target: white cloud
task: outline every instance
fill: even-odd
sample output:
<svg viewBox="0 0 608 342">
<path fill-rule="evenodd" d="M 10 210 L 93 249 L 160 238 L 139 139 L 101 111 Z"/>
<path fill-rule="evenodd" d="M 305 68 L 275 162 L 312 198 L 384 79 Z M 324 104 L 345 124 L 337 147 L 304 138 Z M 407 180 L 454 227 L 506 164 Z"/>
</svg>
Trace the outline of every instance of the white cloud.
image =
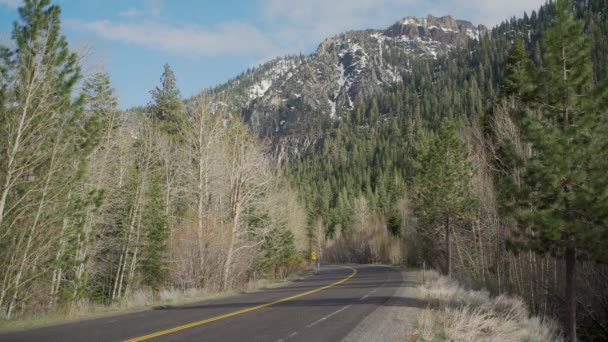
<svg viewBox="0 0 608 342">
<path fill-rule="evenodd" d="M 21 0 L 0 0 L 0 5 L 2 5 L 6 6 L 10 8 L 16 8 L 21 4 Z"/>
<path fill-rule="evenodd" d="M 69 24 L 94 33 L 105 39 L 124 42 L 151 49 L 165 51 L 177 55 L 193 57 L 202 57 L 228 55 L 264 55 L 275 50 L 271 40 L 266 35 L 256 28 L 248 24 L 239 22 L 226 22 L 216 26 L 211 30 L 198 26 L 175 26 L 146 21 L 135 23 L 120 23 L 103 20 L 90 22 L 78 21 L 71 21 Z"/>
<path fill-rule="evenodd" d="M 545 0 L 447 0 L 439 0 L 436 5 L 429 9 L 440 13 L 436 14 L 449 14 L 456 18 L 470 20 L 477 24 L 483 24 L 489 27 L 494 26 L 505 20 L 507 20 L 514 16 L 522 16 L 524 12 L 531 13 L 532 10 L 536 10 L 547 1 Z"/>
<path fill-rule="evenodd" d="M 312 26 L 319 25 L 328 25 L 339 27 L 345 24 L 363 24 L 383 20 L 389 15 L 392 19 L 385 23 L 385 27 L 402 17 L 432 14 L 437 16 L 444 15 L 450 15 L 459 19 L 464 17 L 477 23 L 493 26 L 514 15 L 521 15 L 525 11 L 529 12 L 540 7 L 546 0 L 395 0 L 310 0 L 306 1 L 296 0 L 263 0 L 262 7 L 268 19 L 277 20 L 272 18 L 286 18 L 291 24 Z"/>
<path fill-rule="evenodd" d="M 436 16 L 449 15 L 457 19 L 470 20 L 474 25 L 481 24 L 491 27 L 515 15 L 522 15 L 524 11 L 530 12 L 534 9 L 538 9 L 546 0 L 383 0 L 262 0 L 261 6 L 264 19 L 278 27 L 276 38 L 288 39 L 299 44 L 306 45 L 319 42 L 324 38 L 347 30 L 371 28 L 381 29 L 389 26 L 396 21 L 406 16 L 424 16 L 431 14 Z"/>
<path fill-rule="evenodd" d="M 418 15 L 422 13 L 412 13 L 411 9 L 420 0 L 310 0 L 306 1 L 292 0 L 262 0 L 262 7 L 263 16 L 267 22 L 277 27 L 276 37 L 280 39 L 289 39 L 299 45 L 308 45 L 312 43 L 320 43 L 322 39 L 351 29 L 385 28 L 403 16 L 408 15 Z"/>
<path fill-rule="evenodd" d="M 126 17 L 133 17 L 140 16 L 142 12 L 135 8 L 128 8 L 128 9 L 123 11 L 119 13 L 119 16 Z"/>
<path fill-rule="evenodd" d="M 162 21 L 164 4 L 163 0 L 146 0 L 144 9 L 129 8 L 119 14 L 124 17 L 142 17 L 136 22 L 128 22 L 100 20 L 96 21 L 71 21 L 76 27 L 94 33 L 102 38 L 171 53 L 176 55 L 195 57 L 248 55 L 267 59 L 281 54 L 302 52 L 307 53 L 324 39 L 347 30 L 373 28 L 380 29 L 385 28 L 405 16 L 450 15 L 457 19 L 469 20 L 474 24 L 482 24 L 491 27 L 515 15 L 522 15 L 524 10 L 529 12 L 543 4 L 546 0 L 340 0 L 260 0 L 259 15 L 262 23 L 257 26 L 242 22 L 225 22 L 210 28 L 197 25 L 180 25 L 168 24 Z M 0 2 L 18 3 L 18 0 L 0 0 Z"/>
</svg>

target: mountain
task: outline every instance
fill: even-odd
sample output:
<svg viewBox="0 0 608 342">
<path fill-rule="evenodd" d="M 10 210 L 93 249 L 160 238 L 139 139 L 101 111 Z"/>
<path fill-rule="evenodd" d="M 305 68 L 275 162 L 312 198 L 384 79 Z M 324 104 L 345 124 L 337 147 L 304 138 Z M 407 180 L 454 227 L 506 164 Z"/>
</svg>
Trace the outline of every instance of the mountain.
<svg viewBox="0 0 608 342">
<path fill-rule="evenodd" d="M 415 59 L 435 59 L 453 49 L 466 47 L 470 40 L 478 40 L 489 30 L 483 26 L 475 26 L 469 22 L 455 19 L 449 16 L 439 17 L 429 15 L 423 18 L 406 17 L 383 30 L 349 31 L 324 40 L 310 56 L 292 56 L 276 58 L 212 90 L 220 97 L 227 111 L 241 113 L 254 131 L 263 136 L 284 142 L 280 148 L 286 148 L 285 139 L 297 142 L 292 148 L 306 148 L 321 130 L 354 108 L 356 102 L 379 92 L 402 80 L 410 71 L 410 63 Z"/>
</svg>

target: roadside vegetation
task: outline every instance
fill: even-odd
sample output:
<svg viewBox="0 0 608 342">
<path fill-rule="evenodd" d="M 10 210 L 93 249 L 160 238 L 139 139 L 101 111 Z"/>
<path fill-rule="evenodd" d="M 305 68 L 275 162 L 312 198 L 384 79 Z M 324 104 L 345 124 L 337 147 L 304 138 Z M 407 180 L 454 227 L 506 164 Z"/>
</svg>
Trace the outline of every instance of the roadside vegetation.
<svg viewBox="0 0 608 342">
<path fill-rule="evenodd" d="M 19 10 L 20 18 L 14 25 L 13 43 L 10 48 L 0 47 L 0 318 L 3 324 L 15 320 L 48 315 L 72 317 L 105 307 L 109 309 L 139 307 L 180 297 L 229 291 L 246 287 L 252 280 L 281 278 L 305 268 L 310 246 L 304 206 L 270 155 L 270 145 L 251 134 L 240 117 L 214 110 L 215 95 L 206 93 L 183 102 L 173 70 L 166 64 L 157 87 L 151 91 L 152 101 L 148 106 L 125 111 L 117 110 L 117 100 L 109 75 L 99 70 L 86 75 L 80 65 L 87 56 L 72 51 L 61 31 L 61 9 L 47 0 L 26 0 Z"/>
<path fill-rule="evenodd" d="M 465 289 L 455 281 L 434 271 L 427 271 L 425 277 L 425 282 L 418 287 L 419 296 L 430 304 L 419 316 L 415 328 L 415 332 L 408 341 L 502 341 L 506 342 L 543 341 L 563 341 L 559 331 L 559 325 L 551 319 L 531 315 L 525 302 L 520 298 L 507 295 L 500 295 L 492 298 L 486 290 L 478 291 Z"/>
</svg>

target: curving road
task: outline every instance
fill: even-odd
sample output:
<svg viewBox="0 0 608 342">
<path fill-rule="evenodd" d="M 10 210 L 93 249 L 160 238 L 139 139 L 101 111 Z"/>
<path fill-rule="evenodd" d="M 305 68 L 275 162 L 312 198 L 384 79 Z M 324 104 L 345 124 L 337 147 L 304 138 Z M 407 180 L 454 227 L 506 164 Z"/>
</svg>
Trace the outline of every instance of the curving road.
<svg viewBox="0 0 608 342">
<path fill-rule="evenodd" d="M 124 341 L 272 341 L 340 341 L 371 313 L 383 305 L 400 306 L 409 306 L 414 304 L 392 298 L 398 289 L 412 284 L 411 279 L 405 279 L 397 269 L 383 266 L 357 265 L 353 266 L 324 266 L 319 274 L 291 283 L 285 286 L 179 306 L 169 306 L 150 310 L 64 324 L 30 330 L 0 334 L 0 341 Z"/>
</svg>

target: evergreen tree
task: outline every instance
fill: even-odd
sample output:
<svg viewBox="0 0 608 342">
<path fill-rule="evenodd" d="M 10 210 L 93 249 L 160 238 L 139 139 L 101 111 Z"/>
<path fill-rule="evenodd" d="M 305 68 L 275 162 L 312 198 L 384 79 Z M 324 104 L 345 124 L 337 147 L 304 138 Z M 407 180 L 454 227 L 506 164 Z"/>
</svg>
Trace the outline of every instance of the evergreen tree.
<svg viewBox="0 0 608 342">
<path fill-rule="evenodd" d="M 451 243 L 451 233 L 456 224 L 466 222 L 475 204 L 472 196 L 470 183 L 473 173 L 473 169 L 468 160 L 468 152 L 466 146 L 459 139 L 454 123 L 446 119 L 442 123 L 435 139 L 430 142 L 430 146 L 419 148 L 416 162 L 416 175 L 414 181 L 415 192 L 414 203 L 417 215 L 423 224 L 431 228 L 437 225 L 443 226 L 445 241 L 446 256 L 445 265 L 448 277 L 452 276 Z"/>
<path fill-rule="evenodd" d="M 530 56 L 525 46 L 523 39 L 517 39 L 506 60 L 505 71 L 506 76 L 502 87 L 504 95 L 513 95 L 521 99 L 523 97 L 531 92 L 529 79 L 532 72 Z"/>
<path fill-rule="evenodd" d="M 183 105 L 179 89 L 178 89 L 175 75 L 169 64 L 165 64 L 163 73 L 160 80 L 161 86 L 156 88 L 150 92 L 153 98 L 153 103 L 151 109 L 153 117 L 160 122 L 162 127 L 170 134 L 174 134 L 178 131 L 178 127 L 183 113 Z"/>
<path fill-rule="evenodd" d="M 525 140 L 533 150 L 531 158 L 513 158 L 510 163 L 521 170 L 521 181 L 507 188 L 506 193 L 511 199 L 509 208 L 522 229 L 522 234 L 512 240 L 514 247 L 529 249 L 539 253 L 547 253 L 564 258 L 566 266 L 565 287 L 566 330 L 570 341 L 576 341 L 576 260 L 585 259 L 606 261 L 607 253 L 605 247 L 608 242 L 608 202 L 606 170 L 608 166 L 606 161 L 607 141 L 606 108 L 600 105 L 606 101 L 594 92 L 592 78 L 589 39 L 583 30 L 583 22 L 573 18 L 571 1 L 559 0 L 556 4 L 556 18 L 545 34 L 541 42 L 543 67 L 540 72 L 519 76 L 516 69 L 511 67 L 510 79 L 530 80 L 531 97 L 525 100 L 523 108 L 513 117 L 520 128 Z M 526 58 L 525 54 L 517 53 L 520 58 Z M 528 63 L 524 60 L 515 63 Z"/>
<path fill-rule="evenodd" d="M 85 81 L 83 88 L 86 102 L 85 109 L 89 117 L 95 117 L 96 122 L 102 131 L 100 136 L 107 136 L 108 132 L 117 127 L 117 101 L 114 90 L 111 85 L 110 77 L 107 73 L 99 72 L 93 75 Z"/>
<path fill-rule="evenodd" d="M 81 76 L 77 55 L 70 51 L 66 39 L 61 33 L 60 9 L 46 0 L 27 0 L 19 10 L 20 20 L 14 23 L 13 35 L 15 50 L 10 52 L 0 47 L 0 97 L 4 98 L 0 114 L 0 232 L 3 237 L 0 247 L 0 276 L 4 279 L 0 293 L 0 307 L 6 308 L 6 317 L 11 318 L 17 304 L 28 299 L 25 295 L 30 286 L 34 286 L 51 274 L 55 266 L 52 254 L 67 238 L 67 225 L 78 225 L 77 212 L 68 213 L 68 209 L 80 207 L 75 185 L 82 176 L 87 157 L 97 141 L 94 127 L 87 117 L 83 119 L 82 96 L 74 97 L 74 88 Z"/>
<path fill-rule="evenodd" d="M 4 101 L 6 97 L 6 93 L 9 83 L 10 54 L 11 54 L 10 49 L 0 44 L 0 108 L 3 108 L 4 104 Z M 1 120 L 0 124 L 2 124 Z"/>
<path fill-rule="evenodd" d="M 143 259 L 142 264 L 142 271 L 144 280 L 144 284 L 149 285 L 155 296 L 158 296 L 158 292 L 165 283 L 168 275 L 168 270 L 165 263 L 166 259 L 167 247 L 166 242 L 169 236 L 168 223 L 164 208 L 162 181 L 160 175 L 157 174 L 152 177 L 150 188 L 147 192 L 147 201 L 145 205 L 142 217 L 142 224 L 145 231 L 145 241 L 142 250 Z"/>
</svg>

